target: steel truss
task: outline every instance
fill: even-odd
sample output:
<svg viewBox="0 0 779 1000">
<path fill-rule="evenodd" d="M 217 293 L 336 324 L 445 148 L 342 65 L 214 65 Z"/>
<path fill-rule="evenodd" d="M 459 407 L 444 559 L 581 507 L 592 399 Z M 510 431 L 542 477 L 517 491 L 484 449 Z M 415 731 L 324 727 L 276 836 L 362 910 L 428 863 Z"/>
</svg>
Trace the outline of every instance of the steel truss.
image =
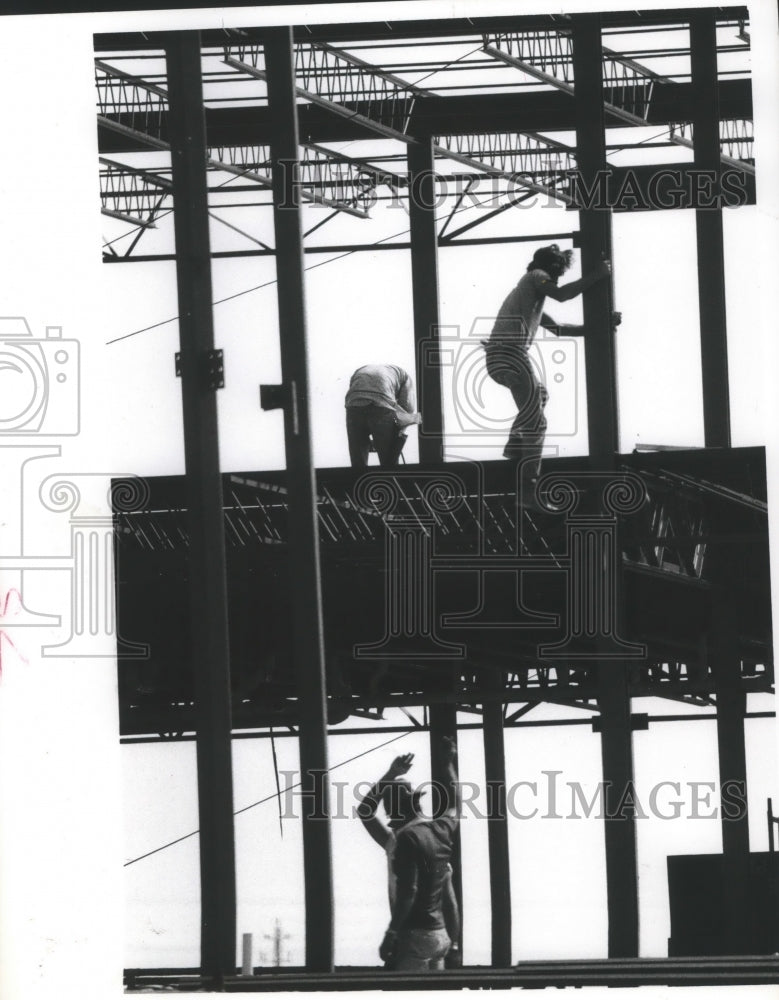
<svg viewBox="0 0 779 1000">
<path fill-rule="evenodd" d="M 329 207 L 362 218 L 368 218 L 370 208 L 375 200 L 375 190 L 378 183 L 399 183 L 398 177 L 374 170 L 357 161 L 313 144 L 303 144 L 304 155 L 298 163 L 298 190 L 302 199 Z M 256 182 L 267 189 L 271 188 L 271 160 L 270 147 L 266 144 L 208 147 L 209 166 Z"/>
<path fill-rule="evenodd" d="M 537 570 L 566 574 L 572 544 L 565 522 L 540 526 L 536 515 L 516 508 L 513 496 L 498 488 L 480 491 L 460 482 L 456 504 L 442 504 L 424 476 L 405 473 L 387 479 L 404 514 L 398 528 L 391 514 L 381 513 L 341 477 L 319 478 L 316 507 L 322 557 L 325 566 L 367 567 L 381 555 L 389 534 L 398 531 L 429 538 L 429 592 L 450 573 Z M 404 670 L 393 679 L 376 664 L 365 663 L 364 683 L 341 672 L 348 665 L 337 651 L 327 665 L 335 682 L 329 701 L 341 717 L 443 699 L 462 707 L 483 705 L 486 696 L 510 704 L 556 703 L 598 712 L 598 667 L 574 658 L 551 659 L 539 654 L 538 635 L 515 630 L 510 646 L 499 647 L 489 631 L 469 634 L 464 658 L 447 662 L 445 684 L 430 665 L 408 654 Z M 697 616 L 719 578 L 718 555 L 728 544 L 751 545 L 765 528 L 766 504 L 723 486 L 662 470 L 641 473 L 645 494 L 640 508 L 620 520 L 621 565 L 648 599 L 661 588 L 676 588 L 676 600 Z M 716 679 L 710 647 L 692 634 L 666 636 L 667 620 L 649 616 L 638 625 L 638 635 L 647 645 L 647 658 L 625 664 L 629 696 L 660 697 L 698 706 L 715 706 Z M 287 558 L 287 488 L 270 473 L 267 478 L 232 474 L 225 478 L 225 539 L 239 565 L 267 567 Z M 172 497 L 168 503 L 156 498 L 149 509 L 116 514 L 117 539 L 120 553 L 138 552 L 167 566 L 167 557 L 188 544 L 186 513 Z M 744 621 L 736 661 L 742 691 L 770 692 L 774 683 L 770 645 L 763 634 Z M 294 693 L 283 665 L 265 672 L 261 698 L 272 692 L 285 700 L 285 719 L 294 720 Z M 236 729 L 258 725 L 250 696 L 236 717 Z M 186 728 L 187 698 L 178 696 L 165 706 Z M 741 519 L 741 534 L 723 534 L 723 520 Z M 135 724 L 143 730 L 147 711 L 140 702 Z M 498 684 L 488 696 L 484 687 L 487 674 Z"/>
<path fill-rule="evenodd" d="M 405 134 L 417 99 L 432 96 L 431 92 L 415 86 L 359 58 L 323 42 L 295 46 L 295 74 L 303 89 L 334 103 L 345 105 L 354 104 L 366 117 Z"/>
<path fill-rule="evenodd" d="M 744 507 L 762 520 L 766 515 L 766 504 L 721 487 L 663 470 L 656 474 L 641 473 L 646 496 L 641 508 L 626 520 L 623 547 L 626 561 L 691 580 L 707 580 L 707 548 L 719 535 L 711 525 L 706 500 Z M 435 529 L 439 542 L 448 551 L 470 551 L 477 539 L 484 555 L 541 554 L 554 563 L 565 546 L 565 536 L 540 526 L 530 511 L 517 509 L 513 493 L 481 495 L 462 484 L 463 491 L 452 509 L 439 509 L 424 495 L 424 478 L 418 482 L 400 476 L 390 479 L 414 523 L 428 534 Z M 287 489 L 269 477 L 267 481 L 231 474 L 226 485 L 225 526 L 227 544 L 240 549 L 252 545 L 272 546 L 287 544 Z M 317 513 L 323 550 L 375 543 L 382 541 L 388 522 L 382 514 L 358 499 L 352 489 L 321 483 L 317 497 Z M 138 546 L 151 552 L 174 547 L 186 538 L 186 515 L 177 507 L 166 510 L 158 505 L 155 511 L 141 511 L 116 515 L 118 531 L 133 535 Z"/>
<path fill-rule="evenodd" d="M 102 214 L 145 228 L 152 227 L 165 199 L 172 194 L 172 184 L 168 177 L 149 171 L 129 167 L 101 157 L 100 185 L 101 203 Z"/>
<path fill-rule="evenodd" d="M 512 31 L 483 36 L 484 51 L 497 60 L 515 67 L 533 78 L 572 95 L 574 91 L 573 70 L 573 45 L 570 33 L 562 31 Z M 606 112 L 615 118 L 635 126 L 647 126 L 656 86 L 674 83 L 669 78 L 663 77 L 637 62 L 623 57 L 603 46 L 603 61 L 604 107 Z M 741 145 L 735 144 L 739 158 L 735 159 L 729 154 L 722 154 L 722 162 L 754 175 L 754 166 L 741 157 L 752 150 L 742 137 Z M 693 143 L 678 126 L 673 126 L 669 137 L 674 144 L 693 149 Z M 731 151 L 734 147 L 734 143 L 726 126 L 724 145 Z"/>
<path fill-rule="evenodd" d="M 720 142 L 723 149 L 727 150 L 727 155 L 741 161 L 753 159 L 754 155 L 754 130 L 753 121 L 748 119 L 724 119 L 719 122 L 720 136 Z M 679 139 L 692 142 L 694 134 L 694 128 L 691 122 L 671 123 L 670 138 L 678 144 Z"/>
<path fill-rule="evenodd" d="M 580 663 L 559 664 L 519 663 L 519 654 L 514 668 L 496 676 L 501 680 L 490 697 L 484 695 L 484 658 L 479 658 L 479 670 L 470 673 L 466 670 L 450 678 L 452 687 L 447 695 L 427 691 L 374 695 L 343 692 L 328 696 L 329 709 L 339 720 L 351 717 L 383 721 L 386 710 L 396 707 L 404 712 L 421 704 L 452 704 L 458 712 L 481 716 L 485 705 L 495 702 L 502 704 L 505 728 L 592 724 L 596 725 L 599 714 L 597 667 Z M 658 698 L 695 708 L 716 708 L 714 669 L 708 661 L 691 657 L 688 661 L 653 659 L 626 667 L 629 698 Z M 126 715 L 125 733 L 146 734 L 153 738 L 180 738 L 191 729 L 194 703 L 186 693 L 169 695 L 149 684 L 130 698 L 122 712 Z M 243 695 L 234 710 L 233 735 L 239 738 L 247 731 L 266 725 L 297 731 L 298 701 L 288 679 L 270 676 L 257 692 Z M 774 694 L 774 672 L 768 649 L 764 655 L 738 660 L 738 685 L 745 694 Z M 539 705 L 556 705 L 589 713 L 580 719 L 534 720 L 526 717 Z M 372 727 L 371 733 L 427 729 L 426 723 L 416 724 Z M 276 703 L 283 699 L 284 711 L 275 718 L 267 712 L 268 703 Z M 156 730 L 155 721 L 165 719 L 166 730 Z M 410 669 L 424 670 L 423 664 L 409 664 Z M 700 717 L 692 714 L 683 717 L 694 719 Z M 470 728 L 466 722 L 457 728 Z M 652 721 L 663 721 L 662 715 Z"/>
<path fill-rule="evenodd" d="M 99 124 L 122 135 L 134 138 L 154 149 L 169 151 L 167 136 L 168 94 L 164 88 L 125 73 L 100 60 L 95 60 Z M 400 180 L 391 173 L 374 170 L 364 164 L 311 143 L 299 166 L 299 192 L 303 200 L 318 203 L 361 218 L 367 218 L 377 183 L 399 184 Z M 170 193 L 170 182 L 155 174 L 113 161 L 101 175 L 101 200 L 104 213 L 147 228 L 159 208 L 151 205 L 151 187 L 168 185 L 166 193 Z M 224 171 L 246 179 L 265 189 L 271 189 L 270 152 L 268 144 L 244 144 L 231 146 L 208 146 L 208 165 L 210 169 Z M 124 211 L 111 210 L 111 202 L 120 198 Z"/>
<path fill-rule="evenodd" d="M 167 140 L 167 121 L 169 110 L 167 90 L 116 69 L 101 60 L 95 60 L 95 82 L 97 93 L 98 123 L 115 132 L 138 140 L 151 148 L 169 150 L 170 146 Z"/>
<path fill-rule="evenodd" d="M 567 204 L 573 204 L 566 191 L 569 185 L 569 173 L 576 168 L 575 150 L 562 144 L 534 133 L 502 132 L 498 133 L 478 133 L 435 137 L 435 145 L 441 155 L 465 164 L 480 166 L 485 172 L 498 171 L 499 175 L 509 177 L 519 186 L 549 194 Z"/>
<path fill-rule="evenodd" d="M 325 43 L 312 44 L 296 47 L 296 75 L 298 96 L 335 114 L 358 122 L 379 135 L 400 141 L 408 145 L 416 143 L 417 138 L 408 131 L 416 100 L 432 97 L 431 93 Z M 513 158 L 508 158 L 495 143 L 484 142 L 484 136 L 436 137 L 434 152 L 437 157 L 452 159 L 489 176 L 504 178 L 530 190 L 547 195 L 566 204 L 573 204 L 572 199 L 555 187 L 560 181 L 557 169 L 541 162 L 545 155 L 558 160 L 563 150 L 572 157 L 573 151 L 533 133 L 523 136 Z M 245 43 L 225 47 L 225 63 L 242 73 L 264 80 L 266 76 L 261 44 Z M 531 178 L 534 172 L 552 180 L 552 187 Z M 507 159 L 513 159 L 514 169 L 507 169 Z"/>
<path fill-rule="evenodd" d="M 434 156 L 458 160 L 483 175 L 516 180 L 516 169 L 529 166 L 524 186 L 558 196 L 543 169 L 572 150 L 505 131 L 506 142 L 516 142 L 515 160 L 501 144 L 502 123 L 522 121 L 522 100 L 510 93 L 488 124 L 479 120 L 486 103 L 473 104 L 467 128 L 450 123 L 454 105 L 319 40 L 319 30 L 294 49 L 291 29 L 270 29 L 259 37 L 266 42 L 273 115 L 251 117 L 266 128 L 270 120 L 274 142 L 274 220 L 280 248 L 279 292 L 284 383 L 292 394 L 285 416 L 293 461 L 289 497 L 271 472 L 224 481 L 231 498 L 210 527 L 211 541 L 225 541 L 231 562 L 231 625 L 242 630 L 229 655 L 201 677 L 228 682 L 233 672 L 233 727 L 299 726 L 302 773 L 326 765 L 325 724 L 339 725 L 350 713 L 377 719 L 385 706 L 430 706 L 428 722 L 435 746 L 447 730 L 456 737 L 458 708 L 482 717 L 488 781 L 491 736 L 507 725 L 548 723 L 524 718 L 534 705 L 550 701 L 580 710 L 579 720 L 556 720 L 596 726 L 601 735 L 605 785 L 614 789 L 632 778 L 631 731 L 647 719 L 631 712 L 630 698 L 657 695 L 702 707 L 716 704 L 721 775 L 745 779 L 744 721 L 747 691 L 771 691 L 770 614 L 760 600 L 768 580 L 763 506 L 698 481 L 668 483 L 665 458 L 639 492 L 636 508 L 600 505 L 592 494 L 577 508 L 551 510 L 552 525 L 516 502 L 516 481 L 507 488 L 496 462 L 495 478 L 486 492 L 462 471 L 465 486 L 449 493 L 407 469 L 394 520 L 356 492 L 354 476 L 317 477 L 317 496 L 307 441 L 307 407 L 295 408 L 297 385 L 306 401 L 305 323 L 302 323 L 302 239 L 298 205 L 286 220 L 278 209 L 283 191 L 277 164 L 298 161 L 296 127 L 309 109 L 296 109 L 296 95 L 343 120 L 333 127 L 327 115 L 310 116 L 311 130 L 325 122 L 322 135 L 364 139 L 367 130 L 407 145 L 414 180 L 425 173 L 425 192 L 433 191 Z M 154 603 L 152 580 L 161 581 L 171 599 L 171 616 L 160 614 L 155 640 L 173 636 L 174 648 L 156 647 L 156 662 L 120 659 L 121 706 L 125 733 L 192 730 L 195 707 L 210 705 L 194 691 L 180 628 L 170 629 L 181 608 L 176 578 L 195 578 L 187 567 L 187 547 L 202 548 L 204 534 L 192 531 L 190 539 L 183 519 L 183 503 L 158 503 L 116 515 L 120 548 L 132 570 L 116 581 L 124 587 L 122 625 L 153 628 L 143 601 Z M 534 106 L 536 129 L 547 107 L 561 109 L 559 132 L 576 130 L 584 174 L 602 167 L 600 30 L 591 18 L 572 21 L 586 44 L 576 45 L 577 92 L 575 101 L 545 92 Z M 638 954 L 638 889 L 632 812 L 627 825 L 606 824 L 610 956 Z M 621 56 L 605 67 L 607 110 L 616 124 L 647 124 L 661 78 Z M 328 850 L 308 856 L 306 908 L 308 969 L 331 968 L 332 894 Z M 100 123 L 135 139 L 146 130 L 146 147 L 167 149 L 163 88 L 151 84 L 147 108 L 132 108 L 144 99 L 126 74 L 118 98 L 129 103 L 111 110 L 106 83 Z M 432 203 L 426 218 L 411 219 L 416 331 L 434 328 L 438 310 L 418 308 L 419 290 L 434 302 L 436 240 Z M 300 614 L 296 648 L 269 627 L 287 619 L 273 610 L 289 604 L 309 612 L 323 577 L 315 558 L 302 558 L 293 543 L 313 528 L 313 548 L 330 577 L 328 617 Z M 596 578 L 606 591 L 617 580 L 632 588 L 623 616 L 616 605 L 603 606 L 613 622 L 626 631 L 604 630 L 600 618 L 594 642 L 583 600 Z M 177 225 L 200 227 L 193 244 L 200 261 L 209 257 L 207 207 L 203 197 L 194 211 L 190 198 L 177 199 Z M 749 854 L 746 822 L 723 826 L 723 852 L 734 872 Z M 201 124 L 203 106 L 199 85 L 171 90 L 175 112 Z M 716 88 L 716 36 L 691 88 L 696 114 L 701 107 L 700 90 Z M 187 151 L 186 166 L 205 196 L 206 136 L 200 135 Z M 616 436 L 598 423 L 596 463 L 616 461 Z M 184 46 L 190 83 L 200 82 L 203 52 L 191 35 Z M 209 939 L 228 944 L 220 961 L 220 975 L 234 963 L 235 942 L 213 921 Z M 225 60 L 246 77 L 265 78 L 263 50 L 257 45 L 255 68 L 228 55 Z M 267 185 L 261 148 L 243 145 L 259 188 Z M 335 188 L 337 178 L 319 173 L 315 152 L 308 180 L 320 195 Z M 490 845 L 491 886 L 508 883 L 508 867 Z M 581 214 L 583 255 L 606 242 Z M 548 84 L 570 93 L 572 85 L 552 62 L 540 71 Z M 214 165 L 211 149 L 208 164 L 246 177 L 246 164 L 230 152 Z M 191 290 L 192 262 L 181 252 L 176 265 L 181 289 Z M 224 135 L 265 138 L 271 130 L 230 129 L 230 115 L 223 115 Z M 432 606 L 419 599 L 436 573 L 435 611 L 442 614 L 425 617 Z M 444 139 L 433 148 L 427 134 L 463 130 L 461 144 Z M 311 665 L 317 666 L 315 711 L 308 713 L 303 696 L 313 689 Z M 733 891 L 727 896 L 727 909 L 739 918 L 746 911 Z M 718 166 L 715 114 L 707 166 Z M 215 438 L 199 432 L 186 436 L 193 450 Z M 699 150 L 707 151 L 703 113 L 696 120 Z M 395 580 L 426 584 L 399 597 Z M 365 632 L 353 636 L 356 598 Z M 727 383 L 703 399 L 727 401 Z M 431 406 L 437 435 L 442 411 L 437 396 Z M 259 596 L 269 605 L 257 634 Z M 486 586 L 502 570 L 509 587 Z M 296 693 L 292 667 L 307 671 Z M 529 570 L 531 592 L 522 591 L 522 571 Z M 219 888 L 219 879 L 203 878 L 203 887 Z M 493 766 L 504 754 L 493 740 Z M 208 794 L 201 795 L 201 816 L 207 816 Z M 474 138 L 482 126 L 496 139 Z M 492 30 L 494 22 L 459 32 Z M 327 628 L 327 677 L 322 646 Z M 193 601 L 198 623 L 209 624 Z M 608 390 L 610 371 L 597 379 Z M 706 19 L 715 34 L 717 14 Z"/>
</svg>

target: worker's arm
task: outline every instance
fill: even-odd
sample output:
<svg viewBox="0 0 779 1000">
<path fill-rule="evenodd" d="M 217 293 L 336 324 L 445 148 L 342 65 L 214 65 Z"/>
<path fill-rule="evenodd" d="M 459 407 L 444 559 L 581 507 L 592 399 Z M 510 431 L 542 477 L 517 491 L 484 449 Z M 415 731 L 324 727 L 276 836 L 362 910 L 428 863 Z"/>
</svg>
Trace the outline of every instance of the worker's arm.
<svg viewBox="0 0 779 1000">
<path fill-rule="evenodd" d="M 402 382 L 397 397 L 398 405 L 404 410 L 409 413 L 414 413 L 416 410 L 416 399 L 413 381 L 407 373 Z"/>
<path fill-rule="evenodd" d="M 390 836 L 390 828 L 378 817 L 377 812 L 383 788 L 385 784 L 408 772 L 413 762 L 414 754 L 406 754 L 395 758 L 387 771 L 378 781 L 374 783 L 362 799 L 357 808 L 357 814 L 370 836 L 384 849 Z"/>
<path fill-rule="evenodd" d="M 546 313 L 542 313 L 539 325 L 548 330 L 556 336 L 564 335 L 573 336 L 582 336 L 585 332 L 583 326 L 577 324 L 561 323 L 555 320 Z"/>
<path fill-rule="evenodd" d="M 457 755 L 456 742 L 448 737 L 443 737 L 443 754 L 444 776 L 446 786 L 445 791 L 447 796 L 448 806 L 444 814 L 459 818 L 461 811 L 461 792 L 456 763 Z"/>
<path fill-rule="evenodd" d="M 556 336 L 584 336 L 585 332 L 584 326 L 578 324 L 562 323 L 557 322 L 547 314 L 543 313 L 540 321 L 540 325 L 551 332 Z M 622 314 L 615 310 L 611 315 L 611 320 L 612 330 L 614 330 L 622 323 Z"/>
<path fill-rule="evenodd" d="M 416 412 L 416 397 L 413 382 L 410 376 L 406 374 L 398 393 L 397 402 L 401 412 L 397 413 L 398 425 L 402 427 L 417 423 L 421 423 L 421 415 Z"/>
<path fill-rule="evenodd" d="M 608 277 L 611 272 L 610 262 L 602 261 L 599 265 L 582 278 L 559 286 L 550 278 L 542 278 L 538 285 L 539 289 L 543 294 L 561 302 L 567 301 L 579 295 L 596 283 Z"/>
</svg>

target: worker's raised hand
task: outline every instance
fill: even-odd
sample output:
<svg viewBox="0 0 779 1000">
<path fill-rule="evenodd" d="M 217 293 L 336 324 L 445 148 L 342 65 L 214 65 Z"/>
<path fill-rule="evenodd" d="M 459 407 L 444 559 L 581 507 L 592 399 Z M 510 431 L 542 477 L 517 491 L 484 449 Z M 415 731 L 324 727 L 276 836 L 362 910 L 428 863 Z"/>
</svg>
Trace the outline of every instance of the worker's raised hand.
<svg viewBox="0 0 779 1000">
<path fill-rule="evenodd" d="M 603 260 L 593 269 L 593 277 L 597 280 L 601 280 L 608 277 L 612 273 L 611 262 L 608 260 Z"/>
<path fill-rule="evenodd" d="M 385 776 L 387 780 L 392 780 L 408 772 L 413 764 L 414 754 L 409 753 L 395 758 L 389 768 Z"/>
<path fill-rule="evenodd" d="M 622 324 L 622 316 L 621 312 L 617 311 L 613 311 L 611 317 L 611 322 L 613 331 Z"/>
</svg>

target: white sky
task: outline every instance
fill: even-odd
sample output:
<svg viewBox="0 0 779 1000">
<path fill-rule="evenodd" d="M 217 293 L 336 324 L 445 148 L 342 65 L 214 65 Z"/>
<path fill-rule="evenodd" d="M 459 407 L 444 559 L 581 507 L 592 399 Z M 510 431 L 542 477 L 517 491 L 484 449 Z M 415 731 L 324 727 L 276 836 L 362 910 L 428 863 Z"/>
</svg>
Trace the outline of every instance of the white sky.
<svg viewBox="0 0 779 1000">
<path fill-rule="evenodd" d="M 118 995 L 122 964 L 196 962 L 196 847 L 194 838 L 121 872 L 121 862 L 196 828 L 192 747 L 117 748 L 114 664 L 109 657 L 51 659 L 39 655 L 40 642 L 63 640 L 54 626 L 10 631 L 17 653 L 4 640 L 0 697 L 0 878 L 0 986 L 5 997 Z M 47 438 L 49 453 L 0 448 L 8 491 L 0 537 L 4 553 L 67 556 L 71 539 L 68 519 L 39 516 L 35 486 L 18 489 L 20 460 L 41 454 L 27 469 L 30 484 L 51 473 L 156 474 L 183 472 L 179 386 L 172 372 L 178 334 L 174 322 L 106 347 L 108 341 L 176 315 L 173 264 L 102 266 L 99 247 L 108 222 L 99 217 L 91 32 L 261 22 L 263 12 L 225 11 L 3 19 L 0 125 L 9 153 L 0 162 L 2 316 L 25 315 L 36 337 L 50 324 L 80 341 L 82 358 L 82 431 L 72 439 Z M 637 442 L 701 445 L 693 221 L 683 212 L 615 218 L 615 297 L 625 319 L 618 338 L 623 449 Z M 412 367 L 412 345 L 408 255 L 399 250 L 347 258 L 309 272 L 307 287 L 316 462 L 321 466 L 345 464 L 342 397 L 350 370 L 378 354 Z M 512 829 L 516 957 L 605 954 L 602 848 L 596 823 L 536 819 Z M 777 234 L 777 192 L 762 181 L 759 207 L 726 213 L 728 303 L 734 444 L 769 444 L 769 470 L 777 466 L 769 427 L 775 426 L 774 396 Z M 215 308 L 216 343 L 225 349 L 227 386 L 219 395 L 222 464 L 225 470 L 282 466 L 281 416 L 258 410 L 257 385 L 279 380 L 275 292 L 273 285 Z M 272 802 L 238 818 L 239 930 L 268 933 L 277 911 L 289 933 L 292 962 L 301 957 L 300 909 L 280 909 L 283 894 L 301 895 L 298 828 L 287 820 L 282 844 Z M 385 916 L 380 855 L 352 823 L 333 823 L 340 961 L 370 962 Z M 441 321 L 464 329 L 495 310 L 533 252 L 531 246 L 446 250 L 440 255 Z M 719 850 L 719 823 L 704 821 L 639 823 L 643 955 L 663 955 L 668 931 L 663 868 L 665 854 Z M 716 781 L 713 726 L 657 726 L 635 737 L 637 781 L 646 788 L 658 779 Z M 593 782 L 599 778 L 597 738 L 584 727 L 508 733 L 508 770 L 516 781 L 555 767 Z M 752 4 L 758 162 L 764 178 L 778 176 L 773 97 L 777 90 L 775 4 Z M 464 826 L 466 866 L 466 958 L 485 961 L 485 833 L 476 822 Z M 763 805 L 774 786 L 775 728 L 763 721 L 749 723 L 750 779 L 755 811 L 754 848 L 764 848 Z M 235 744 L 236 809 L 274 789 L 267 740 Z M 271 261 L 216 262 L 213 287 L 217 300 L 273 279 Z M 31 609 L 69 615 L 66 572 L 26 573 L 24 598 Z M 550 442 L 564 455 L 583 452 L 583 438 L 570 430 L 570 407 L 557 392 L 550 403 Z M 573 216 L 561 210 L 516 214 L 503 215 L 499 224 L 541 233 L 566 231 Z M 378 775 L 395 751 L 391 746 L 343 769 L 343 778 Z M 482 764 L 477 735 L 462 735 L 462 777 L 477 781 Z M 335 763 L 379 741 L 341 736 L 330 748 Z M 473 4 L 419 4 L 415 16 L 456 15 Z M 354 891 L 353 872 L 362 882 L 380 887 L 370 913 Z M 407 4 L 371 5 L 370 16 L 410 16 Z M 3 593 L 22 584 L 18 571 L 4 569 Z M 294 741 L 279 741 L 279 754 L 294 769 Z M 515 12 L 515 4 L 488 2 L 478 12 Z M 311 19 L 273 9 L 268 21 Z M 35 529 L 21 545 L 21 510 Z M 391 232 L 406 229 L 406 215 L 395 209 Z M 549 311 L 575 321 L 579 305 Z M 356 5 L 336 17 L 366 16 L 367 8 Z M 419 769 L 425 777 L 425 740 L 418 741 Z M 317 235 L 337 241 L 337 223 Z M 451 440 L 452 456 L 463 454 L 462 442 Z M 534 2 L 522 13 L 551 8 Z"/>
</svg>

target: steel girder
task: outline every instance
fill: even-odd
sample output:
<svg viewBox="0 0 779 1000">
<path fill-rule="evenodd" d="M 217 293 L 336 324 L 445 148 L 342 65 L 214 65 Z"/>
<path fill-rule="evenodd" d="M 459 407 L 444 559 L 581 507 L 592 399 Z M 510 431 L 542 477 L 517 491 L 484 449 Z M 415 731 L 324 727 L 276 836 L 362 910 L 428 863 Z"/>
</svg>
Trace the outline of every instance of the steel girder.
<svg viewBox="0 0 779 1000">
<path fill-rule="evenodd" d="M 573 95 L 574 91 L 572 38 L 569 32 L 557 31 L 513 31 L 484 36 L 483 47 L 485 52 L 497 60 L 515 67 L 531 77 L 557 89 Z M 612 117 L 636 126 L 647 126 L 655 87 L 674 83 L 639 63 L 603 47 L 604 109 Z M 742 159 L 723 153 L 722 163 L 754 175 L 754 166 Z M 692 149 L 693 143 L 679 126 L 673 126 L 669 137 L 675 144 Z M 739 144 L 734 144 L 740 156 L 751 149 L 742 133 Z M 728 148 L 733 149 L 732 128 L 726 125 L 724 131 Z"/>
<path fill-rule="evenodd" d="M 727 155 L 734 158 L 740 162 L 754 158 L 754 128 L 752 120 L 746 119 L 724 119 L 719 122 L 720 142 L 722 147 L 727 150 Z M 671 125 L 670 139 L 678 144 L 681 139 L 692 143 L 694 132 L 693 124 L 689 122 L 679 122 Z"/>
<path fill-rule="evenodd" d="M 138 140 L 150 148 L 168 151 L 167 130 L 168 99 L 164 88 L 121 71 L 100 60 L 96 60 L 96 85 L 98 96 L 98 122 L 106 128 Z M 318 203 L 366 219 L 377 183 L 399 184 L 401 180 L 391 173 L 375 170 L 346 156 L 332 153 L 323 147 L 311 144 L 300 164 L 300 195 L 305 200 Z M 157 175 L 112 161 L 110 168 L 101 174 L 104 184 L 101 189 L 105 213 L 139 225 L 150 225 L 143 217 L 144 209 L 148 217 L 149 187 Z M 245 144 L 234 146 L 209 146 L 207 163 L 210 169 L 231 173 L 270 190 L 270 151 L 267 144 Z M 125 211 L 121 213 L 105 211 L 121 194 Z M 332 192 L 328 195 L 320 194 L 322 190 Z"/>
<path fill-rule="evenodd" d="M 129 167 L 101 157 L 100 185 L 101 207 L 102 214 L 145 228 L 154 228 L 156 218 L 161 209 L 163 201 L 172 193 L 172 183 L 168 178 L 153 172 Z"/>
<path fill-rule="evenodd" d="M 378 135 L 412 145 L 418 138 L 408 132 L 415 101 L 432 97 L 431 93 L 327 44 L 312 43 L 296 47 L 296 78 L 302 83 L 297 88 L 298 96 L 332 113 L 359 123 Z M 571 205 L 572 199 L 556 187 L 562 179 L 558 165 L 562 154 L 573 157 L 573 151 L 533 133 L 505 133 L 493 136 L 473 135 L 437 136 L 434 145 L 435 156 L 453 160 L 489 176 L 507 179 L 520 186 Z M 265 79 L 261 44 L 257 43 L 242 43 L 225 48 L 225 64 L 258 79 Z M 507 140 L 513 141 L 515 148 L 509 152 L 503 148 Z M 542 164 L 543 156 L 553 158 L 553 166 Z M 543 183 L 548 177 L 553 184 Z"/>
</svg>

